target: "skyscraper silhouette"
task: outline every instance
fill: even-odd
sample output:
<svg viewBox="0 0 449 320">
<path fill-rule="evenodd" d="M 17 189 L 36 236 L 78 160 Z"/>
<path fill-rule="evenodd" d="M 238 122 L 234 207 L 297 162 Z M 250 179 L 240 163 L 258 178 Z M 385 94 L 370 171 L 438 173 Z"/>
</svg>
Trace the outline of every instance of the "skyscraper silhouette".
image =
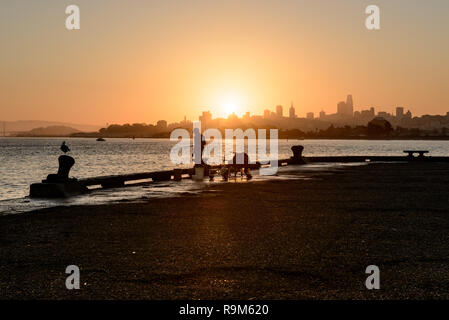
<svg viewBox="0 0 449 320">
<path fill-rule="evenodd" d="M 346 103 L 344 101 L 340 101 L 337 105 L 337 114 L 340 116 L 345 116 L 346 114 Z"/>
<path fill-rule="evenodd" d="M 293 106 L 293 102 L 291 102 L 291 106 L 289 110 L 289 117 L 291 118 L 295 118 L 296 116 L 295 112 L 295 108 Z"/>
<path fill-rule="evenodd" d="M 276 105 L 276 114 L 277 116 L 282 117 L 283 115 L 283 109 L 282 105 L 278 105 L 277 107 Z"/>
<path fill-rule="evenodd" d="M 341 117 L 353 117 L 354 113 L 353 100 L 352 95 L 348 95 L 347 98 L 346 102 L 342 101 L 338 103 L 337 108 L 337 114 Z"/>
<path fill-rule="evenodd" d="M 402 107 L 396 107 L 396 118 L 398 119 L 402 119 L 404 115 L 404 108 Z"/>
<path fill-rule="evenodd" d="M 353 104 L 353 100 L 352 95 L 348 95 L 347 97 L 346 104 L 346 111 L 345 113 L 350 116 L 353 116 L 354 110 Z"/>
</svg>

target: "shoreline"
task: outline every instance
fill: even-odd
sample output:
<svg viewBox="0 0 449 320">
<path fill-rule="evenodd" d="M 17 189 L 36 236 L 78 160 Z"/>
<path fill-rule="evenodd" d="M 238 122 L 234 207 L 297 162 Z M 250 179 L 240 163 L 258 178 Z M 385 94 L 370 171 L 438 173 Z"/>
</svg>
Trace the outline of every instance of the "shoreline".
<svg viewBox="0 0 449 320">
<path fill-rule="evenodd" d="M 449 251 L 449 212 L 447 184 L 449 180 L 448 163 L 378 163 L 364 166 L 350 166 L 330 172 L 313 172 L 307 180 L 281 180 L 218 184 L 205 189 L 202 194 L 150 200 L 143 203 L 124 203 L 108 205 L 59 207 L 0 217 L 0 238 L 2 263 L 0 267 L 0 299 L 429 299 L 449 299 L 449 275 L 447 270 Z M 65 268 L 73 263 L 81 269 L 81 289 L 69 291 L 65 287 Z M 373 264 L 379 266 L 381 274 L 381 290 L 365 289 L 365 267 Z"/>
</svg>

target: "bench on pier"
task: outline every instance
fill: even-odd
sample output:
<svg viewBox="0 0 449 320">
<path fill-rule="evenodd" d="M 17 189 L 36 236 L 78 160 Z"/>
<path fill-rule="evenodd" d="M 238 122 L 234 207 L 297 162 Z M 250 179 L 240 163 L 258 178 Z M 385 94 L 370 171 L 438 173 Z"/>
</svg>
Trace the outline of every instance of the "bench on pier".
<svg viewBox="0 0 449 320">
<path fill-rule="evenodd" d="M 407 153 L 408 153 L 408 157 L 413 158 L 414 156 L 414 154 L 419 154 L 418 158 L 424 158 L 424 154 L 426 154 L 430 152 L 426 150 L 405 150 L 402 152 Z"/>
</svg>

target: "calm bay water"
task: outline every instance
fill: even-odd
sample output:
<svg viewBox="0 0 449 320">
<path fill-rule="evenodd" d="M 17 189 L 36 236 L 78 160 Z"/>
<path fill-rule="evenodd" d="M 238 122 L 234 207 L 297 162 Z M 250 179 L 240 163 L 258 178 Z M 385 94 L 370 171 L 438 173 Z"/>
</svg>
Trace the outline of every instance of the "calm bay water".
<svg viewBox="0 0 449 320">
<path fill-rule="evenodd" d="M 96 176 L 150 171 L 171 169 L 178 166 L 172 164 L 169 157 L 170 149 L 175 143 L 165 139 L 108 139 L 104 142 L 98 142 L 94 139 L 74 138 L 0 138 L 0 178 L 1 182 L 0 195 L 0 200 L 22 199 L 28 195 L 30 183 L 42 181 L 49 173 L 56 173 L 58 165 L 57 158 L 61 153 L 59 149 L 61 143 L 64 139 L 71 149 L 70 155 L 77 160 L 71 172 L 71 176 L 81 178 Z M 431 155 L 438 156 L 449 156 L 449 141 L 388 141 L 366 140 L 279 140 L 279 158 L 287 158 L 291 156 L 290 146 L 300 144 L 305 146 L 304 155 L 308 156 L 334 155 L 403 155 L 402 150 L 407 149 L 425 149 L 431 151 Z M 107 197 L 126 197 L 128 191 L 116 191 L 114 196 L 109 192 Z M 171 186 L 166 192 L 176 192 L 178 187 Z M 182 187 L 178 192 L 183 192 Z"/>
</svg>

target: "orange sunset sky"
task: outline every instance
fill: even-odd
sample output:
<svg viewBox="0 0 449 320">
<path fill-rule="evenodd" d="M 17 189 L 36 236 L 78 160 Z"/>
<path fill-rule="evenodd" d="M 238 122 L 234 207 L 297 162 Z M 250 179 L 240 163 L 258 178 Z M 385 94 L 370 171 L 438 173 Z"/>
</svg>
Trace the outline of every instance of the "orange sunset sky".
<svg viewBox="0 0 449 320">
<path fill-rule="evenodd" d="M 393 111 L 395 106 L 403 106 L 415 114 L 445 114 L 449 109 L 449 0 L 416 1 L 412 0 L 378 1 L 343 0 L 337 1 L 240 0 L 214 1 L 189 0 L 139 1 L 95 0 L 75 1 L 16 1 L 2 2 L 0 16 L 1 43 L 0 62 L 0 120 L 44 120 L 103 125 L 107 123 L 155 122 L 161 118 L 171 122 L 187 119 L 196 119 L 201 111 L 210 110 L 214 116 L 226 116 L 229 112 L 261 114 L 266 107 L 273 110 L 278 103 L 288 107 L 293 99 L 298 116 L 304 116 L 308 111 L 334 113 L 338 101 L 344 100 L 349 93 L 353 95 L 356 110 L 372 106 L 378 111 Z M 70 31 L 65 28 L 65 6 L 77 3 L 81 12 L 81 29 Z M 365 28 L 365 6 L 375 4 L 380 7 L 381 31 L 370 31 Z"/>
</svg>

